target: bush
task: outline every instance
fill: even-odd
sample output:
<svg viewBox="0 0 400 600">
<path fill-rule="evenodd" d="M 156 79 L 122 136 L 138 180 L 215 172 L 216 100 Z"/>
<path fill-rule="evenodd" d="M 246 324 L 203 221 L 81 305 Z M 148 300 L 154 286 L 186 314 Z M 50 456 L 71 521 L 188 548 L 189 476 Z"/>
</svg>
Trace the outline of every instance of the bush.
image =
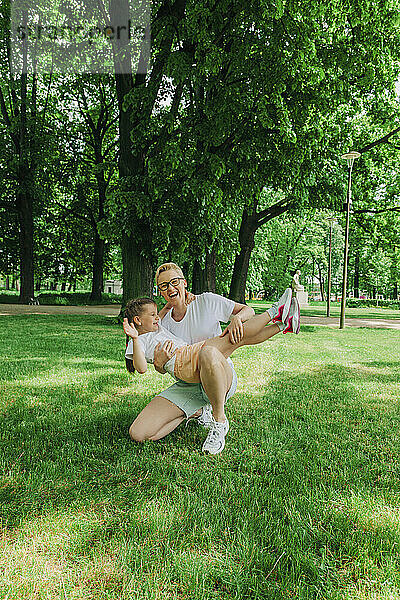
<svg viewBox="0 0 400 600">
<path fill-rule="evenodd" d="M 377 299 L 348 299 L 345 304 L 350 308 L 377 308 Z M 378 300 L 378 308 L 385 308 L 400 309 L 400 301 L 394 300 Z"/>
<path fill-rule="evenodd" d="M 5 304 L 17 304 L 19 299 L 19 293 L 18 293 L 14 291 L 4 291 L 0 293 L 0 303 Z"/>
<path fill-rule="evenodd" d="M 37 296 L 41 305 L 63 305 L 67 306 L 76 305 L 85 305 L 108 304 L 120 304 L 122 301 L 122 296 L 115 294 L 102 294 L 102 299 L 100 302 L 96 301 L 94 302 L 90 300 L 90 292 L 42 292 Z"/>
<path fill-rule="evenodd" d="M 84 305 L 109 304 L 121 304 L 123 296 L 115 294 L 102 294 L 102 298 L 101 302 L 94 302 L 90 301 L 90 292 L 60 292 L 55 291 L 51 292 L 42 292 L 34 296 L 38 298 L 40 305 L 59 305 L 63 306 Z M 18 303 L 19 299 L 19 294 L 14 292 L 15 293 L 2 292 L 0 295 L 0 303 L 6 304 L 9 303 Z"/>
</svg>

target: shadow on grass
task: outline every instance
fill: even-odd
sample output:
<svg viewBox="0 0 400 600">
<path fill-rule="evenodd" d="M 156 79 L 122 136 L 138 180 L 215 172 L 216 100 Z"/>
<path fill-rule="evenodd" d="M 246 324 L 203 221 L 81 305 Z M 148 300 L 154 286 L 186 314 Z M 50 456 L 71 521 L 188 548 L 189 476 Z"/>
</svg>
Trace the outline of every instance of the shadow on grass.
<svg viewBox="0 0 400 600">
<path fill-rule="evenodd" d="M 163 534 L 164 550 L 152 547 L 153 560 L 167 563 L 172 577 L 182 578 L 190 588 L 193 575 L 184 566 L 205 557 L 202 568 L 209 589 L 241 598 L 283 597 L 283 581 L 302 597 L 333 597 L 334 591 L 363 575 L 360 552 L 379 569 L 391 554 L 398 521 L 381 520 L 365 526 L 375 506 L 393 508 L 399 489 L 396 426 L 400 425 L 394 410 L 379 414 L 366 395 L 364 388 L 377 377 L 361 368 L 329 365 L 312 372 L 291 376 L 276 371 L 268 387 L 250 395 L 236 395 L 228 405 L 231 428 L 224 453 L 218 457 L 203 457 L 199 451 L 205 434 L 193 424 L 180 428 L 158 443 L 134 444 L 128 438 L 128 428 L 135 415 L 151 397 L 124 391 L 119 375 L 101 373 L 101 364 L 80 363 L 83 376 L 90 369 L 90 382 L 85 388 L 79 385 L 23 382 L 23 393 L 2 413 L 3 433 L 0 443 L 4 476 L 0 494 L 0 512 L 4 529 L 10 532 L 48 513 L 72 510 L 107 511 L 100 527 L 81 533 L 76 555 L 90 555 L 95 544 L 113 536 L 122 537 L 126 544 L 145 545 L 160 533 L 159 517 L 149 517 L 155 509 L 173 515 Z M 224 556 L 225 570 L 219 571 L 207 554 Z M 385 376 L 385 382 L 397 381 L 395 377 Z"/>
</svg>

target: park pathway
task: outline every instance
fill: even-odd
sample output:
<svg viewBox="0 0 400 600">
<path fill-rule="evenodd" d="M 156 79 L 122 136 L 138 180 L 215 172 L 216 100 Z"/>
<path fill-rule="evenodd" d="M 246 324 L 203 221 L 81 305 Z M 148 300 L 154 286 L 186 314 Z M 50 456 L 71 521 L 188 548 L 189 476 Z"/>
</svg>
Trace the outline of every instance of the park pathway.
<svg viewBox="0 0 400 600">
<path fill-rule="evenodd" d="M 116 317 L 119 313 L 120 308 L 119 305 L 72 306 L 36 306 L 13 304 L 0 304 L 0 315 L 13 315 L 32 314 L 55 315 L 100 315 L 110 317 Z M 346 320 L 346 326 L 391 329 L 400 329 L 400 319 L 378 319 L 356 318 L 348 317 Z M 311 325 L 335 327 L 339 327 L 339 317 L 333 317 L 328 318 L 321 316 L 302 316 L 301 321 L 302 325 Z"/>
</svg>

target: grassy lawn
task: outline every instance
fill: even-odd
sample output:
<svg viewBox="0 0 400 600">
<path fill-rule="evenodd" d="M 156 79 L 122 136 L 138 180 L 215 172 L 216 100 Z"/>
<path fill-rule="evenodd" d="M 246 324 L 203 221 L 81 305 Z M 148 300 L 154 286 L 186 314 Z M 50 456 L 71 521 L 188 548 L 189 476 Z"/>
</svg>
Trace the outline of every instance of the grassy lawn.
<svg viewBox="0 0 400 600">
<path fill-rule="evenodd" d="M 123 369 L 123 336 L 113 320 L 95 316 L 61 317 L 35 315 L 0 317 L 0 391 L 2 417 L 0 461 L 1 572 L 0 599 L 111 600 L 341 599 L 400 600 L 400 504 L 399 433 L 400 331 L 349 328 L 342 331 L 304 325 L 300 335 L 277 336 L 262 346 L 242 349 L 233 356 L 239 377 L 239 392 L 229 401 L 227 412 L 232 424 L 222 456 L 206 457 L 199 452 L 205 435 L 193 422 L 158 443 L 133 444 L 126 433 L 136 413 L 158 391 L 170 384 L 171 378 L 151 372 L 133 378 Z"/>
<path fill-rule="evenodd" d="M 385 308 L 352 308 L 346 307 L 346 318 L 379 319 L 400 319 L 400 311 L 395 309 Z M 308 307 L 302 307 L 301 314 L 305 316 L 326 316 L 326 302 L 311 303 Z M 262 312 L 271 306 L 271 302 L 261 301 L 253 301 L 249 303 L 257 312 Z M 340 303 L 332 301 L 331 306 L 330 316 L 339 318 L 340 314 Z"/>
</svg>

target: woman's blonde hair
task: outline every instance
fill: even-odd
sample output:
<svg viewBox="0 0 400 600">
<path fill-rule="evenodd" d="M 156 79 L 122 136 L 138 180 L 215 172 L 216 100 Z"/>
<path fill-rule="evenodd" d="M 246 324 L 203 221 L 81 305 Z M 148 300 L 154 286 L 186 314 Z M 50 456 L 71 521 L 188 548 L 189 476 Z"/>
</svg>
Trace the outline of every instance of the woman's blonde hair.
<svg viewBox="0 0 400 600">
<path fill-rule="evenodd" d="M 158 278 L 160 274 L 161 273 L 170 270 L 175 270 L 181 277 L 185 278 L 182 270 L 177 264 L 170 262 L 168 263 L 164 263 L 160 265 L 157 269 L 155 276 L 155 280 L 157 285 L 158 283 Z"/>
<path fill-rule="evenodd" d="M 177 272 L 181 278 L 186 279 L 182 270 L 176 263 L 168 262 L 169 263 L 164 263 L 160 265 L 157 269 L 155 276 L 155 281 L 158 286 L 158 278 L 161 273 L 169 270 L 173 270 Z M 185 288 L 185 304 L 189 304 L 194 298 L 193 294 Z"/>
</svg>

